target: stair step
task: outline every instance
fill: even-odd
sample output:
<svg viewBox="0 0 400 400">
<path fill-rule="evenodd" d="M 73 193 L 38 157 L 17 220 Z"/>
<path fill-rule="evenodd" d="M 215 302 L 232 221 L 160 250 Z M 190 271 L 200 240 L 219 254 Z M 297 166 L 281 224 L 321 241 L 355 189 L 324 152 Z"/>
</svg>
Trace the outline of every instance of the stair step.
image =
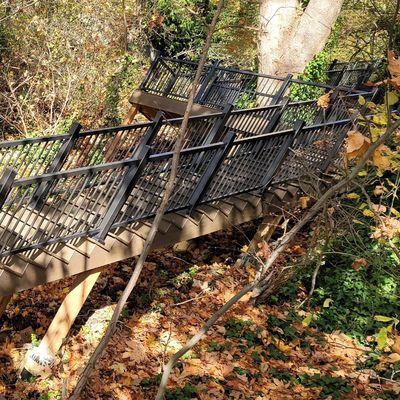
<svg viewBox="0 0 400 400">
<path fill-rule="evenodd" d="M 176 214 L 181 216 L 185 218 L 192 223 L 197 226 L 198 226 L 202 218 L 202 215 L 193 211 L 191 215 L 186 214 L 182 212 L 176 212 Z"/>
<path fill-rule="evenodd" d="M 219 201 L 219 202 L 213 204 L 213 206 L 217 208 L 224 216 L 228 218 L 234 207 L 233 205 L 226 202 Z"/>
<path fill-rule="evenodd" d="M 18 277 L 22 277 L 27 269 L 31 264 L 27 262 L 21 258 L 14 256 L 10 256 L 9 258 L 8 256 L 6 261 L 0 263 L 0 268 L 5 270 L 9 272 Z"/>
<path fill-rule="evenodd" d="M 201 213 L 205 215 L 210 221 L 213 221 L 215 219 L 219 212 L 219 209 L 209 204 L 204 204 L 206 205 L 202 205 L 196 208 L 196 211 Z"/>
<path fill-rule="evenodd" d="M 227 199 L 222 200 L 223 202 L 231 205 L 239 211 L 242 212 L 246 209 L 248 202 L 236 197 L 233 198 Z"/>
<path fill-rule="evenodd" d="M 78 247 L 80 246 L 76 246 L 70 243 L 65 243 L 65 246 L 76 252 L 77 252 L 87 258 L 90 258 L 90 254 L 86 251 L 80 248 Z"/>
<path fill-rule="evenodd" d="M 167 221 L 178 228 L 178 229 L 182 230 L 188 221 L 188 219 L 187 218 L 176 213 L 172 213 L 174 214 L 166 214 L 163 219 Z"/>
</svg>

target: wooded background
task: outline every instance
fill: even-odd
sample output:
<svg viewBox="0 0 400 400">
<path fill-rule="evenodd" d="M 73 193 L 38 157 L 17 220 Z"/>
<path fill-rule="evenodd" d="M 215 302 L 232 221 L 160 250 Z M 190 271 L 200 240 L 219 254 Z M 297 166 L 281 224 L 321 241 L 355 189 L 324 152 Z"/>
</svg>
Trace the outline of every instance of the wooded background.
<svg viewBox="0 0 400 400">
<path fill-rule="evenodd" d="M 204 0 L 84 0 L 77 2 L 62 0 L 8 0 L 0 4 L 0 54 L 2 67 L 0 73 L 0 127 L 3 137 L 61 133 L 66 131 L 74 119 L 89 127 L 120 124 L 127 110 L 129 94 L 140 82 L 149 65 L 151 53 L 159 49 L 166 55 L 197 59 L 216 5 L 216 1 Z M 270 40 L 264 28 L 269 13 L 282 6 L 282 1 L 251 0 L 247 1 L 228 0 L 214 36 L 209 58 L 222 60 L 227 65 L 272 73 L 299 72 L 299 46 L 304 47 L 304 39 L 300 34 L 296 42 L 284 37 L 282 41 Z M 322 81 L 326 78 L 324 72 L 332 59 L 368 59 L 380 58 L 385 54 L 389 34 L 393 33 L 393 44 L 399 46 L 400 27 L 393 22 L 395 2 L 391 0 L 345 0 L 338 19 L 326 44 L 319 29 L 306 21 L 307 34 L 315 35 L 310 52 L 317 48 L 318 52 L 300 77 L 309 80 Z M 312 3 L 307 0 L 284 0 L 289 4 L 298 6 L 295 13 L 280 9 L 284 19 L 300 15 Z M 263 48 L 269 56 L 260 68 L 257 55 L 259 34 L 269 44 L 260 46 L 262 60 Z M 273 71 L 266 62 L 278 59 L 284 55 L 286 65 Z M 340 10 L 340 2 L 322 1 L 314 2 L 327 6 L 332 12 L 334 2 Z"/>
</svg>

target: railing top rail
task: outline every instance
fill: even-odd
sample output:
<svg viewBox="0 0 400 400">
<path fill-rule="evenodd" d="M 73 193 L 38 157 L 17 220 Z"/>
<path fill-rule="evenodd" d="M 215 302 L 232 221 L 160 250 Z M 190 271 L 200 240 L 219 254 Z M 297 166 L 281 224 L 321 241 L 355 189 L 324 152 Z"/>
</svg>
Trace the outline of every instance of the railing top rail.
<svg viewBox="0 0 400 400">
<path fill-rule="evenodd" d="M 91 173 L 95 173 L 101 171 L 109 169 L 115 169 L 132 165 L 137 163 L 141 160 L 138 158 L 134 158 L 124 160 L 100 164 L 92 166 L 88 166 L 76 168 L 65 171 L 44 174 L 26 178 L 21 178 L 14 181 L 14 186 L 21 186 L 48 181 L 54 179 L 59 179 Z M 268 138 L 293 134 L 294 129 L 286 129 L 278 131 L 266 133 L 245 138 L 236 139 L 233 143 L 238 144 L 248 143 L 266 138 Z M 225 144 L 222 142 L 218 142 L 209 144 L 183 149 L 180 154 L 193 154 L 219 148 Z M 302 129 L 306 131 L 324 128 L 324 127 L 339 126 L 351 122 L 351 119 L 342 119 L 342 120 L 326 122 L 303 127 Z M 152 161 L 167 159 L 172 157 L 175 152 L 171 151 L 150 155 L 149 160 L 154 160 Z"/>
<path fill-rule="evenodd" d="M 129 159 L 90 166 L 75 168 L 69 170 L 44 174 L 26 178 L 21 178 L 14 181 L 14 186 L 23 186 L 48 181 L 54 179 L 59 179 L 94 173 L 106 170 L 110 170 L 133 165 L 139 162 L 141 158 L 132 158 Z M 184 149 L 179 154 L 192 154 L 218 148 L 223 145 L 223 141 L 210 144 Z M 175 152 L 171 151 L 162 153 L 150 155 L 149 160 L 159 160 L 171 158 Z"/>
<path fill-rule="evenodd" d="M 0 142 L 0 148 L 7 148 L 14 147 L 22 145 L 26 145 L 30 144 L 46 142 L 52 142 L 69 138 L 69 134 L 57 134 L 59 135 L 45 136 L 31 138 L 27 138 Z"/>
</svg>

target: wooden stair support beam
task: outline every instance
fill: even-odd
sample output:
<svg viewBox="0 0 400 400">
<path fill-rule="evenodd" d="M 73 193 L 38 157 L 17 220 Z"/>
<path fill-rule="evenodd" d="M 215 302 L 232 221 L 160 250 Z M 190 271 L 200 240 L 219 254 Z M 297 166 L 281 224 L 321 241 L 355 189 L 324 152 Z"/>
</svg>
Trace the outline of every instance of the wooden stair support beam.
<svg viewBox="0 0 400 400">
<path fill-rule="evenodd" d="M 108 246 L 108 250 L 92 239 L 81 238 L 73 244 L 78 247 L 80 251 L 73 251 L 73 255 L 65 262 L 60 259 L 64 252 L 65 247 L 61 246 L 55 255 L 42 254 L 44 249 L 38 250 L 34 259 L 35 265 L 27 261 L 27 267 L 22 277 L 10 271 L 16 267 L 11 263 L 8 269 L 0 270 L 0 295 L 4 296 L 39 285 L 100 268 L 125 259 L 139 255 L 143 248 L 143 244 L 149 228 L 146 224 L 151 224 L 151 221 L 139 221 L 129 227 L 117 229 L 113 234 L 124 238 L 120 241 L 114 238 L 107 238 L 113 246 Z M 220 201 L 213 204 L 203 205 L 196 209 L 202 216 L 199 221 L 188 217 L 182 229 L 168 223 L 168 229 L 157 234 L 153 249 L 169 246 L 184 240 L 188 240 L 250 221 L 263 216 L 261 200 L 260 195 L 244 194 L 240 196 L 241 202 L 246 198 L 249 203 L 244 212 L 237 212 L 236 208 Z M 218 204 L 225 210 L 225 214 L 217 208 Z M 43 269 L 36 266 L 38 262 L 43 263 Z M 182 220 L 182 214 L 178 217 Z"/>
<path fill-rule="evenodd" d="M 139 111 L 139 109 L 138 105 L 134 104 L 130 106 L 130 108 L 123 121 L 123 124 L 126 125 L 131 125 L 134 121 L 135 116 L 136 116 Z"/>
<path fill-rule="evenodd" d="M 272 191 L 266 193 L 263 200 L 263 213 L 264 215 L 263 219 L 250 243 L 250 251 L 256 253 L 259 249 L 259 244 L 263 242 L 268 243 L 284 216 L 284 209 L 288 210 L 294 206 L 298 198 L 299 190 L 298 188 L 289 184 L 286 188 L 276 188 Z"/>
<path fill-rule="evenodd" d="M 10 295 L 6 296 L 0 297 L 0 317 L 2 316 L 6 309 L 12 297 L 12 295 Z"/>
<path fill-rule="evenodd" d="M 257 253 L 259 250 L 259 244 L 264 242 L 267 243 L 269 242 L 272 236 L 279 225 L 284 215 L 266 215 L 263 219 L 250 243 L 249 250 L 253 253 Z"/>
<path fill-rule="evenodd" d="M 103 269 L 99 268 L 100 269 L 95 269 L 79 274 L 71 286 L 70 290 L 63 301 L 40 344 L 40 347 L 48 349 L 55 355 L 61 347 L 65 338 L 67 337 L 68 333 L 86 300 L 98 279 Z"/>
</svg>

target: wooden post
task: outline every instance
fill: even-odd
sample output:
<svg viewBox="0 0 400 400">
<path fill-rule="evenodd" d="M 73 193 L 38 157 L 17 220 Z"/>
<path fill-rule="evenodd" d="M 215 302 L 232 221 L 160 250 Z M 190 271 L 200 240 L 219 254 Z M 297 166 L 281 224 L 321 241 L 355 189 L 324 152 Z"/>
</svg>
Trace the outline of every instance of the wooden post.
<svg viewBox="0 0 400 400">
<path fill-rule="evenodd" d="M 58 352 L 71 327 L 79 313 L 88 296 L 100 275 L 102 271 L 101 269 L 94 269 L 78 275 L 73 283 L 69 292 L 64 299 L 41 342 L 40 347 L 45 347 L 50 350 L 54 355 Z"/>
<path fill-rule="evenodd" d="M 2 316 L 6 309 L 12 297 L 12 295 L 8 295 L 10 296 L 6 296 L 0 297 L 0 317 Z"/>
<path fill-rule="evenodd" d="M 134 104 L 133 104 L 129 110 L 127 114 L 124 119 L 124 125 L 129 125 L 133 123 L 135 117 L 138 112 L 138 105 Z"/>
<path fill-rule="evenodd" d="M 55 361 L 55 356 L 61 347 L 65 338 L 67 337 L 68 333 L 93 287 L 102 272 L 101 268 L 97 269 L 91 270 L 78 275 L 73 283 L 69 292 L 64 299 L 49 327 L 39 346 L 33 348 L 27 352 L 22 373 L 23 378 L 31 375 L 45 377 L 51 374 L 51 370 Z"/>
<path fill-rule="evenodd" d="M 252 239 L 250 243 L 250 251 L 256 253 L 260 250 L 258 245 L 263 242 L 268 243 L 276 229 L 279 225 L 284 215 L 277 215 L 269 214 L 264 217 L 256 233 Z"/>
</svg>

